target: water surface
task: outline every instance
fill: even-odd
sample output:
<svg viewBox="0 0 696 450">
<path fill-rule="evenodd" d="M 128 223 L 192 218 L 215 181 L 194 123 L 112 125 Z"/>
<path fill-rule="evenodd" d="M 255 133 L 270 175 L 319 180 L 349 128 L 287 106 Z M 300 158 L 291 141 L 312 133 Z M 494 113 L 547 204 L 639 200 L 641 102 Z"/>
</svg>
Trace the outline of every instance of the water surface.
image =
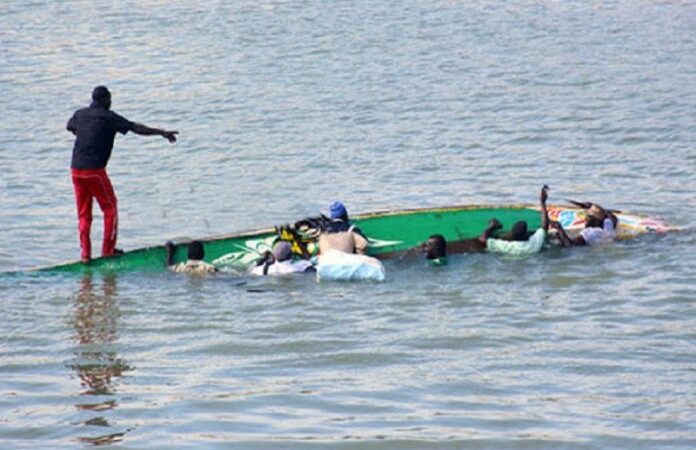
<svg viewBox="0 0 696 450">
<path fill-rule="evenodd" d="M 538 449 L 694 448 L 696 444 L 694 245 L 696 106 L 696 9 L 688 2 L 484 2 L 379 0 L 371 2 L 149 2 L 4 2 L 0 16 L 0 271 L 15 271 L 78 257 L 77 223 L 68 168 L 73 137 L 63 129 L 73 110 L 87 104 L 92 87 L 104 83 L 112 89 L 114 110 L 133 120 L 182 132 L 174 147 L 162 139 L 119 135 L 109 169 L 120 202 L 120 246 L 128 249 L 185 236 L 197 237 L 261 227 L 315 214 L 339 197 L 355 212 L 455 204 L 535 202 L 540 185 L 551 185 L 551 202 L 586 198 L 624 210 L 658 216 L 685 228 L 685 232 L 644 238 L 601 249 L 556 250 L 520 261 L 479 255 L 454 258 L 447 268 L 431 269 L 417 260 L 389 261 L 385 284 L 317 283 L 311 276 L 287 280 L 254 280 L 230 275 L 198 280 L 173 274 L 0 275 L 0 446 L 4 449 L 110 447 L 128 449 L 308 448 L 373 449 Z M 97 213 L 92 236 L 98 248 L 101 223 Z"/>
</svg>

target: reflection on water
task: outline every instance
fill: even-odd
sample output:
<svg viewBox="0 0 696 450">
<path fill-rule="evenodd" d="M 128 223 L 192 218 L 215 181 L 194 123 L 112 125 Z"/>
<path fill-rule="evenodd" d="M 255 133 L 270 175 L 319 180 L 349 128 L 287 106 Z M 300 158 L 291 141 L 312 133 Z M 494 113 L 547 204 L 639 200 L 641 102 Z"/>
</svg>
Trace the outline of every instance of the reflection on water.
<svg viewBox="0 0 696 450">
<path fill-rule="evenodd" d="M 94 437 L 79 437 L 78 440 L 82 442 L 89 443 L 95 445 L 105 445 L 114 443 L 121 442 L 126 432 L 121 433 L 116 433 Z"/>
<path fill-rule="evenodd" d="M 95 281 L 91 272 L 81 278 L 75 301 L 72 323 L 75 332 L 74 337 L 76 345 L 74 362 L 68 366 L 78 374 L 83 389 L 80 393 L 81 396 L 88 396 L 75 405 L 79 411 L 93 411 L 96 415 L 83 422 L 90 429 L 94 427 L 112 427 L 107 418 L 100 414 L 115 409 L 118 405 L 116 394 L 116 379 L 132 368 L 117 355 L 118 327 L 117 283 L 115 274 L 107 274 L 102 277 L 100 289 L 95 289 Z M 80 441 L 101 445 L 120 441 L 126 432 L 119 432 L 99 436 L 79 437 Z"/>
</svg>

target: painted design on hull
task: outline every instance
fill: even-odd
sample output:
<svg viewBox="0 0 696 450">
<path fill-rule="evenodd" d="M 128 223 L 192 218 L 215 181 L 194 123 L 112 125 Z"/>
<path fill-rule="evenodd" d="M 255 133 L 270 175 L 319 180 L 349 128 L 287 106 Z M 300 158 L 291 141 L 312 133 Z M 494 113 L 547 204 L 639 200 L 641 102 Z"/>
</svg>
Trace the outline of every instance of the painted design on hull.
<svg viewBox="0 0 696 450">
<path fill-rule="evenodd" d="M 584 227 L 585 221 L 585 215 L 583 210 L 571 210 L 559 208 L 548 208 L 549 219 L 553 221 L 558 221 L 562 225 L 564 229 L 576 229 Z"/>
<path fill-rule="evenodd" d="M 240 270 L 245 270 L 255 264 L 264 252 L 272 250 L 272 247 L 278 237 L 273 235 L 265 238 L 245 240 L 243 244 L 236 244 L 237 250 L 225 254 L 213 260 L 212 264 L 219 267 L 225 267 Z M 369 247 L 375 249 L 403 244 L 403 241 L 391 240 L 369 239 Z M 314 244 L 311 244 L 307 247 L 311 254 L 316 254 L 318 250 Z"/>
<path fill-rule="evenodd" d="M 272 251 L 272 246 L 276 239 L 276 236 L 269 236 L 269 237 L 258 239 L 250 239 L 243 242 L 243 244 L 235 244 L 238 250 L 227 253 L 213 260 L 212 264 L 219 267 L 228 267 L 243 270 L 254 265 L 265 251 Z"/>
<path fill-rule="evenodd" d="M 619 227 L 631 235 L 635 235 L 647 232 L 664 233 L 678 229 L 670 226 L 658 218 L 652 217 L 642 217 L 623 214 L 624 215 L 619 215 Z"/>
<path fill-rule="evenodd" d="M 396 246 L 404 243 L 404 241 L 398 240 L 382 240 L 378 239 L 368 238 L 369 246 L 371 248 L 381 248 L 385 247 Z"/>
<path fill-rule="evenodd" d="M 664 233 L 678 229 L 670 226 L 660 219 L 655 217 L 643 217 L 629 214 L 617 213 L 618 221 L 618 230 L 619 238 L 627 238 L 646 233 Z M 554 221 L 558 221 L 565 229 L 573 231 L 578 231 L 585 227 L 586 217 L 586 212 L 582 209 L 567 209 L 555 207 L 549 207 L 549 218 Z"/>
</svg>

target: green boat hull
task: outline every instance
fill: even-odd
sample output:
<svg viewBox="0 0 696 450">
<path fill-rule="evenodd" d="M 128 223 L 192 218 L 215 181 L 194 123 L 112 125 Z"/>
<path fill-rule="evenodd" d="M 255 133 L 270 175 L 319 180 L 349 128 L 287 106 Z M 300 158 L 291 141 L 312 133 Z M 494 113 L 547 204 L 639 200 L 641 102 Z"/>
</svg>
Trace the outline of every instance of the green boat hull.
<svg viewBox="0 0 696 450">
<path fill-rule="evenodd" d="M 415 248 L 433 234 L 442 234 L 449 243 L 477 237 L 493 217 L 502 222 L 506 231 L 518 220 L 527 221 L 529 228 L 534 229 L 540 225 L 539 208 L 531 205 L 497 206 L 469 206 L 420 209 L 370 213 L 353 216 L 352 221 L 371 239 L 367 254 L 383 258 L 392 256 Z M 270 248 L 277 236 L 274 228 L 263 229 L 201 239 L 204 244 L 206 260 L 219 266 L 242 271 L 253 265 L 262 253 Z M 165 271 L 166 250 L 162 245 L 128 251 L 120 256 L 94 259 L 88 266 L 77 261 L 36 269 L 42 271 L 80 273 L 86 270 L 109 271 Z M 634 215 L 620 214 L 619 238 L 628 238 L 642 233 L 670 231 L 670 227 L 655 219 Z M 564 207 L 549 207 L 551 219 L 560 221 L 564 227 L 572 231 L 581 228 L 584 222 L 584 214 L 582 210 Z M 186 257 L 186 243 L 182 243 L 176 249 L 175 262 L 184 261 Z"/>
</svg>

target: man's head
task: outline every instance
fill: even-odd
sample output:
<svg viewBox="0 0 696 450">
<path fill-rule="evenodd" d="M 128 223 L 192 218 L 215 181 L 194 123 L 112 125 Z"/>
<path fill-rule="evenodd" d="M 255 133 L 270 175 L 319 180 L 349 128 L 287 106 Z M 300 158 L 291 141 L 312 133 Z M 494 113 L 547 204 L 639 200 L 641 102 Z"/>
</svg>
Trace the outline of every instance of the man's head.
<svg viewBox="0 0 696 450">
<path fill-rule="evenodd" d="M 430 235 L 425 245 L 426 253 L 426 258 L 429 260 L 441 258 L 446 257 L 446 242 L 444 237 L 440 234 Z"/>
<path fill-rule="evenodd" d="M 109 109 L 111 105 L 111 94 L 106 86 L 98 86 L 93 89 L 92 98 L 93 102 L 105 108 L 105 109 Z"/>
<path fill-rule="evenodd" d="M 273 255 L 276 261 L 281 262 L 292 258 L 292 251 L 291 244 L 286 241 L 278 241 L 273 247 Z"/>
<path fill-rule="evenodd" d="M 188 249 L 187 256 L 189 260 L 203 260 L 205 255 L 204 248 L 202 242 L 196 240 L 189 243 Z"/>
<path fill-rule="evenodd" d="M 601 208 L 596 205 L 592 205 L 589 209 L 586 210 L 586 227 L 602 227 L 605 217 L 605 213 Z"/>
<path fill-rule="evenodd" d="M 513 226 L 511 230 L 511 241 L 524 241 L 528 239 L 528 224 L 524 221 L 517 221 Z"/>
<path fill-rule="evenodd" d="M 346 221 L 348 220 L 348 214 L 346 209 L 342 202 L 338 201 L 334 201 L 330 206 L 330 215 L 331 219 L 338 219 Z"/>
</svg>

